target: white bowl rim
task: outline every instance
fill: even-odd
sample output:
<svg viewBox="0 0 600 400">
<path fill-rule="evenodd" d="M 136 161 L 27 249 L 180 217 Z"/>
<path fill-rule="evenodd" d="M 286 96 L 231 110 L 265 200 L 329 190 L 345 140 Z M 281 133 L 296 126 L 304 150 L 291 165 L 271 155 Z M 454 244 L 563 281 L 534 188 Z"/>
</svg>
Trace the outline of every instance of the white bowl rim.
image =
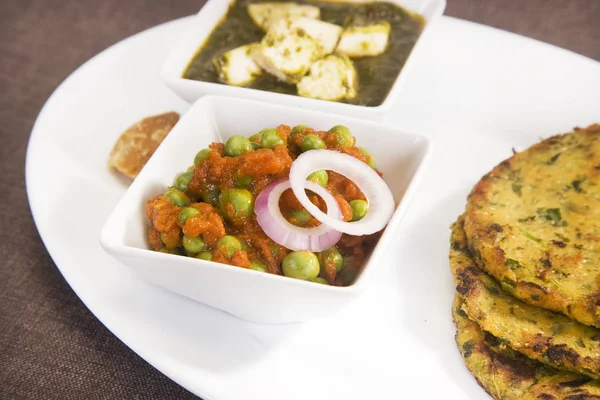
<svg viewBox="0 0 600 400">
<path fill-rule="evenodd" d="M 185 69 L 177 73 L 168 67 L 171 59 L 175 57 L 181 51 L 179 48 L 191 33 L 191 29 L 183 33 L 163 63 L 159 76 L 166 82 L 176 82 L 190 86 L 213 88 L 217 90 L 226 90 L 245 93 L 249 96 L 260 91 L 265 98 L 271 97 L 275 103 L 278 99 L 290 99 L 299 103 L 312 104 L 316 107 L 325 104 L 331 108 L 366 111 L 373 114 L 384 113 L 389 110 L 392 104 L 396 99 L 415 59 L 414 55 L 421 48 L 420 44 L 429 32 L 429 27 L 444 13 L 447 0 L 429 0 L 433 3 L 437 3 L 434 11 L 429 19 L 423 17 L 425 21 L 421 32 L 382 103 L 376 106 L 366 106 L 348 103 L 309 98 L 293 95 L 268 91 L 247 87 L 230 86 L 219 83 L 183 78 L 182 76 Z M 211 3 L 225 1 L 233 2 L 238 0 L 207 0 L 197 13 L 191 17 L 196 21 L 203 22 L 209 18 L 207 14 Z M 207 40 L 224 16 L 220 16 L 219 19 L 214 19 L 209 35 L 203 40 Z M 195 53 L 188 57 L 188 64 L 205 43 L 200 43 L 196 46 Z M 378 0 L 349 0 L 359 2 L 380 1 Z M 395 4 L 395 0 L 385 0 Z M 337 1 L 335 0 L 319 0 L 323 1 Z M 225 96 L 235 96 L 230 93 Z"/>
<path fill-rule="evenodd" d="M 362 292 L 368 283 L 375 269 L 369 265 L 388 245 L 381 246 L 381 240 L 385 237 L 387 242 L 400 225 L 423 176 L 431 155 L 433 145 L 430 139 L 425 135 L 407 131 L 377 122 L 346 116 L 341 116 L 327 112 L 303 108 L 302 112 L 318 115 L 327 116 L 334 115 L 338 118 L 343 118 L 345 123 L 357 122 L 394 131 L 402 135 L 408 136 L 422 143 L 423 153 L 402 194 L 402 198 L 398 203 L 391 218 L 353 283 L 348 286 L 338 286 L 319 284 L 314 282 L 291 278 L 286 276 L 267 273 L 216 262 L 177 255 L 162 253 L 127 245 L 110 237 L 109 232 L 114 224 L 118 223 L 116 219 L 121 210 L 128 204 L 128 194 L 135 187 L 145 185 L 145 168 L 140 172 L 141 180 L 134 180 L 120 199 L 101 228 L 99 240 L 102 248 L 108 253 L 116 256 L 161 258 L 166 257 L 170 260 L 186 263 L 193 262 L 197 265 L 212 269 L 226 270 L 231 273 L 242 274 L 258 274 L 264 279 L 269 279 L 288 285 L 307 285 L 314 290 L 319 290 L 342 294 L 358 293 Z M 230 102 L 251 103 L 272 108 L 296 109 L 296 107 L 243 98 L 218 95 L 208 95 L 200 98 L 194 102 L 192 106 L 180 119 L 172 129 L 173 132 L 189 112 L 193 112 L 208 103 L 218 100 L 222 100 Z"/>
</svg>

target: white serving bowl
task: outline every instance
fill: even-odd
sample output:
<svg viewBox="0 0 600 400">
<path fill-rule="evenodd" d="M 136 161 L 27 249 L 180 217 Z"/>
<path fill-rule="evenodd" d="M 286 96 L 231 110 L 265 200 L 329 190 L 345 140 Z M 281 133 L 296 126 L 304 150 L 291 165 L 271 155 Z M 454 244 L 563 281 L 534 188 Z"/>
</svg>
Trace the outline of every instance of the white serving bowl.
<svg viewBox="0 0 600 400">
<path fill-rule="evenodd" d="M 185 79 L 182 76 L 190 61 L 228 11 L 229 6 L 233 0 L 208 0 L 191 22 L 189 31 L 184 33 L 164 62 L 160 75 L 163 80 L 175 93 L 188 102 L 192 102 L 206 95 L 220 95 L 245 98 L 317 110 L 375 120 L 383 117 L 400 93 L 403 84 L 407 78 L 414 60 L 418 55 L 420 44 L 429 30 L 429 26 L 444 12 L 446 5 L 446 0 L 388 0 L 425 17 L 425 25 L 422 33 L 383 103 L 378 106 L 369 107 L 300 97 L 294 95 L 277 93 L 216 83 Z M 364 2 L 367 0 L 349 0 L 349 2 Z"/>
<path fill-rule="evenodd" d="M 100 237 L 101 245 L 106 251 L 150 281 L 169 290 L 250 321 L 274 323 L 300 321 L 333 313 L 357 297 L 364 289 L 381 260 L 385 249 L 393 239 L 394 232 L 400 223 L 422 174 L 430 146 L 429 141 L 424 137 L 367 121 L 320 112 L 235 98 L 206 96 L 196 102 L 172 130 L 125 193 L 103 227 Z M 214 142 L 225 142 L 231 135 L 239 134 L 249 136 L 267 127 L 274 127 L 281 124 L 293 126 L 304 124 L 323 131 L 339 124 L 347 126 L 356 138 L 357 143 L 371 151 L 393 194 L 397 207 L 394 215 L 363 269 L 353 284 L 347 287 L 334 287 L 193 258 L 150 251 L 147 236 L 149 223 L 144 213 L 145 201 L 164 192 L 176 174 L 187 169 L 192 163 L 196 152 Z"/>
</svg>

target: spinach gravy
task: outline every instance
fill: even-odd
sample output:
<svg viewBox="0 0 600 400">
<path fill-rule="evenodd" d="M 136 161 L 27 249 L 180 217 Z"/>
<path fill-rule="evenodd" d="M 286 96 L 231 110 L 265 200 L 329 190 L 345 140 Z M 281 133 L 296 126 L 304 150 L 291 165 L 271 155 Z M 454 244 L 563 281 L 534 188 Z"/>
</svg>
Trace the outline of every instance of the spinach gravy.
<svg viewBox="0 0 600 400">
<path fill-rule="evenodd" d="M 359 78 L 358 97 L 343 102 L 365 106 L 377 106 L 383 103 L 420 35 L 424 25 L 424 18 L 389 2 L 348 3 L 320 1 L 294 0 L 299 4 L 309 4 L 319 7 L 321 12 L 321 20 L 341 26 L 346 26 L 357 21 L 363 24 L 385 20 L 391 25 L 391 31 L 387 50 L 382 55 L 352 59 Z M 247 4 L 264 2 L 267 0 L 237 0 L 230 7 L 228 12 L 190 62 L 183 74 L 183 78 L 202 81 L 220 83 L 218 75 L 211 60 L 224 52 L 262 39 L 266 33 L 253 23 L 247 12 Z M 265 73 L 247 87 L 268 91 L 296 95 L 296 86 L 284 83 L 271 75 Z"/>
</svg>

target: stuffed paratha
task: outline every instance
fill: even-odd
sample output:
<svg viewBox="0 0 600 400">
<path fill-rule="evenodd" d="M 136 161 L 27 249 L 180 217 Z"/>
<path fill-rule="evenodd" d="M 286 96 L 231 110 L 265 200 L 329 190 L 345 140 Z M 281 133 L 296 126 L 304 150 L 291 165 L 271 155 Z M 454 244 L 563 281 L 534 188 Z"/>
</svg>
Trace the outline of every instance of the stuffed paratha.
<svg viewBox="0 0 600 400">
<path fill-rule="evenodd" d="M 585 324 L 600 327 L 600 125 L 593 125 L 586 129 L 577 129 L 573 132 L 549 138 L 506 160 L 481 179 L 469 196 L 465 221 L 465 229 L 469 247 L 479 266 L 499 281 L 514 296 L 527 303 L 564 314 Z"/>
</svg>

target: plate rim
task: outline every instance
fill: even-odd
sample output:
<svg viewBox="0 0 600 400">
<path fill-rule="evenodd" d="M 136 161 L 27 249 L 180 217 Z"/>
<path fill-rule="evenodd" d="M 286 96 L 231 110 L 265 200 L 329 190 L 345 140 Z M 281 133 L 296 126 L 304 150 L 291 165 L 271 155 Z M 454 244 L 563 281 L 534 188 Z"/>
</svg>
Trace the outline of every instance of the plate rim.
<svg viewBox="0 0 600 400">
<path fill-rule="evenodd" d="M 48 109 L 67 84 L 78 76 L 89 65 L 108 52 L 120 47 L 126 46 L 135 39 L 148 33 L 149 31 L 176 24 L 193 19 L 194 14 L 154 25 L 111 44 L 83 62 L 61 81 L 46 100 L 35 118 L 27 143 L 25 159 L 25 181 L 27 201 L 36 229 L 43 244 L 59 272 L 73 291 L 84 305 L 102 324 L 105 328 L 150 365 L 176 383 L 192 393 L 201 397 L 206 400 L 217 400 L 214 396 L 208 393 L 203 385 L 191 385 L 192 382 L 184 377 L 178 376 L 175 368 L 156 359 L 152 352 L 138 346 L 135 341 L 123 338 L 119 328 L 105 322 L 104 313 L 97 311 L 97 304 L 84 300 L 87 296 L 80 292 L 80 287 L 72 284 L 73 274 L 66 272 L 59 266 L 65 262 L 63 256 L 59 255 L 53 245 L 48 245 L 48 238 L 51 234 L 47 227 L 40 223 L 39 208 L 39 199 L 36 201 L 32 174 L 36 163 L 31 155 L 43 132 L 40 126 Z M 491 30 L 496 31 L 503 35 L 533 42 L 539 47 L 552 48 L 562 54 L 574 56 L 581 61 L 599 66 L 600 62 L 571 50 L 566 49 L 539 40 L 478 23 L 444 15 L 436 24 L 452 21 L 460 26 L 465 25 L 470 25 L 479 30 Z M 431 142 L 435 146 L 435 139 Z"/>
</svg>

